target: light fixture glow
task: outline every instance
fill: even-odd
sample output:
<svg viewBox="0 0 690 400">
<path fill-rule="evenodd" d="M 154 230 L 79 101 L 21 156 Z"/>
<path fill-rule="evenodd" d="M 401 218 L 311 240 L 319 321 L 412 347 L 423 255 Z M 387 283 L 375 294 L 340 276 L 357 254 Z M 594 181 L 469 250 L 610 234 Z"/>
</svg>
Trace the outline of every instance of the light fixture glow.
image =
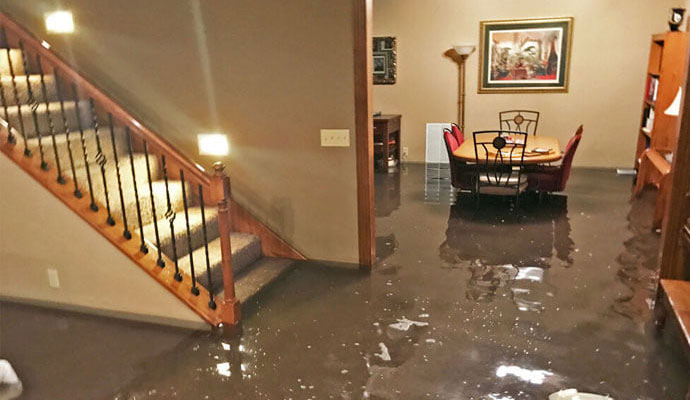
<svg viewBox="0 0 690 400">
<path fill-rule="evenodd" d="M 74 31 L 74 23 L 71 11 L 53 11 L 55 12 L 46 13 L 45 18 L 46 28 L 49 33 L 58 33 L 56 34 L 73 33 Z"/>
<path fill-rule="evenodd" d="M 502 365 L 497 368 L 496 373 L 496 377 L 503 378 L 509 375 L 511 375 L 523 381 L 531 383 L 537 385 L 541 385 L 548 377 L 554 375 L 551 372 L 543 370 L 532 370 L 524 368 L 517 366 L 510 366 Z"/>
<path fill-rule="evenodd" d="M 50 49 L 51 45 L 47 42 L 44 39 L 41 43 L 42 46 L 47 49 Z"/>
<path fill-rule="evenodd" d="M 456 45 L 453 47 L 456 52 L 460 55 L 465 56 L 467 56 L 473 53 L 476 47 L 474 45 L 470 45 L 464 44 L 466 45 Z"/>
<path fill-rule="evenodd" d="M 197 134 L 199 155 L 221 156 L 225 156 L 229 154 L 229 145 L 227 135 L 220 133 L 206 133 L 204 134 Z"/>
<path fill-rule="evenodd" d="M 673 101 L 669 106 L 664 112 L 665 115 L 674 116 L 679 116 L 681 99 L 682 97 L 682 87 L 679 87 L 676 95 Z"/>
</svg>

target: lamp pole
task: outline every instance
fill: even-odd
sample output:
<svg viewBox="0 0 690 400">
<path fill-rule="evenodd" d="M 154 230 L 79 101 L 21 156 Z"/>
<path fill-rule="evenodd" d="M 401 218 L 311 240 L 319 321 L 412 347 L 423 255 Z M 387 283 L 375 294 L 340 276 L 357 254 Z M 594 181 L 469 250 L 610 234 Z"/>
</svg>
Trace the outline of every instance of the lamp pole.
<svg viewBox="0 0 690 400">
<path fill-rule="evenodd" d="M 460 128 L 463 133 L 465 132 L 465 100 L 466 94 L 465 89 L 466 85 L 465 78 L 465 66 L 468 55 L 459 55 L 460 88 L 459 87 L 460 96 L 458 104 L 458 124 Z"/>
<path fill-rule="evenodd" d="M 452 50 L 445 53 L 448 56 L 457 62 L 459 66 L 459 89 L 458 112 L 458 124 L 463 133 L 465 129 L 465 110 L 466 88 L 465 67 L 467 58 L 474 52 L 476 47 L 473 45 L 455 45 Z"/>
</svg>

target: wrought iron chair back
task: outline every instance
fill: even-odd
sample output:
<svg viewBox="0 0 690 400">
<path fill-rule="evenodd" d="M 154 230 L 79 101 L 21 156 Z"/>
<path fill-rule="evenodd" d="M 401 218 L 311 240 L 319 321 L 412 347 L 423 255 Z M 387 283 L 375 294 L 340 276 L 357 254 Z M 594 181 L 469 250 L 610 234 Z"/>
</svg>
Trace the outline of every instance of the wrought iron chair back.
<svg viewBox="0 0 690 400">
<path fill-rule="evenodd" d="M 508 130 L 524 132 L 535 135 L 536 136 L 539 118 L 539 112 L 530 110 L 508 110 L 499 112 L 499 129 L 504 130 Z"/>
<path fill-rule="evenodd" d="M 517 197 L 526 186 L 526 180 L 523 174 L 524 158 L 528 136 L 527 132 L 498 130 L 490 130 L 473 132 L 477 174 L 476 183 L 476 195 L 480 195 L 482 187 L 493 187 L 503 189 L 508 195 L 513 188 Z"/>
</svg>

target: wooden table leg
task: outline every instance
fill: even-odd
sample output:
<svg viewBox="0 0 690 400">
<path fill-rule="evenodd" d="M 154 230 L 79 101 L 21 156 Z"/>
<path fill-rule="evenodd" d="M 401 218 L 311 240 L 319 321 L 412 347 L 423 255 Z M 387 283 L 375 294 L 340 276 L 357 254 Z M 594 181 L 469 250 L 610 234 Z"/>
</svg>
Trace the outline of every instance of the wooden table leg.
<svg viewBox="0 0 690 400">
<path fill-rule="evenodd" d="M 634 190 L 634 195 L 637 196 L 641 193 L 643 189 L 646 184 L 649 165 L 649 161 L 648 161 L 646 152 L 644 152 L 640 158 L 636 180 L 636 184 Z"/>
</svg>

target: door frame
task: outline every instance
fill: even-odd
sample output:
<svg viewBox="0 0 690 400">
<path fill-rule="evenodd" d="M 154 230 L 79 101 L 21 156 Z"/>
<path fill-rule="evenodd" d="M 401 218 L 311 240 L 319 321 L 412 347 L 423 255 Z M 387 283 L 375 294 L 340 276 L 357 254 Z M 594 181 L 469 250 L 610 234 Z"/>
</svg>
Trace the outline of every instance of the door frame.
<svg viewBox="0 0 690 400">
<path fill-rule="evenodd" d="M 353 0 L 354 24 L 354 74 L 355 116 L 356 168 L 359 263 L 361 268 L 371 269 L 375 260 L 375 227 L 374 194 L 373 149 L 373 100 L 372 31 L 373 22 L 372 15 L 372 0 Z"/>
</svg>

